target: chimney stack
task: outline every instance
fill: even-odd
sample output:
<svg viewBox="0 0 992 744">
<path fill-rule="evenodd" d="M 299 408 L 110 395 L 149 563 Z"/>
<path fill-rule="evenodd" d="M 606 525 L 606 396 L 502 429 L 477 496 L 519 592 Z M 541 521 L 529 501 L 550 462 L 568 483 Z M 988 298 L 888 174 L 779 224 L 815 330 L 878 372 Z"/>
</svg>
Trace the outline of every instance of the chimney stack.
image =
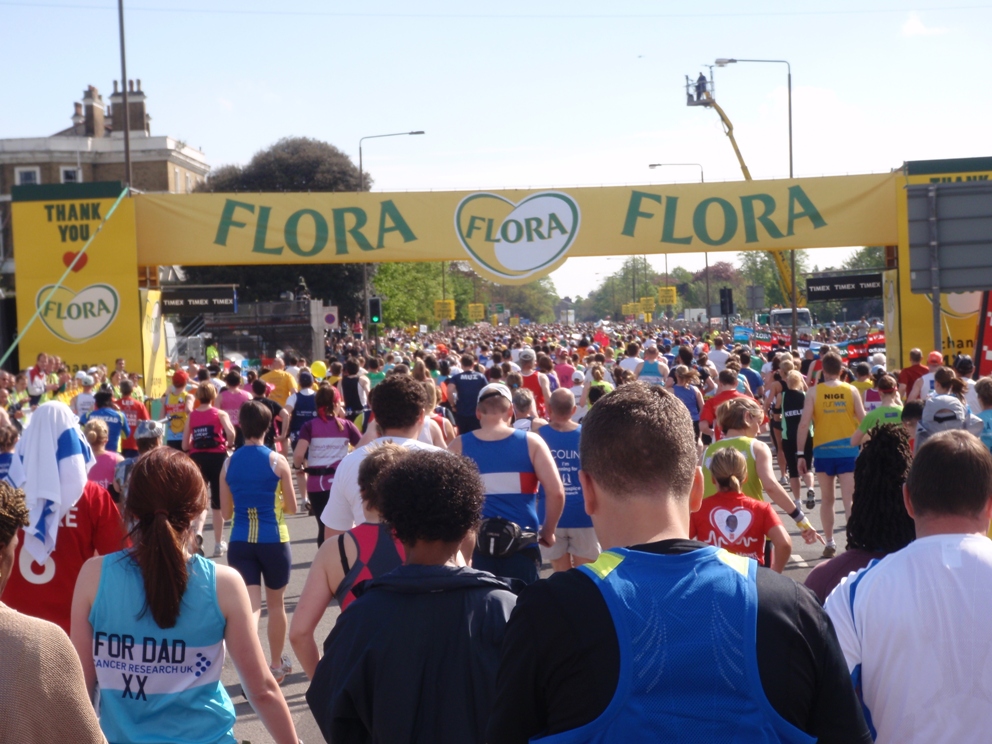
<svg viewBox="0 0 992 744">
<path fill-rule="evenodd" d="M 84 92 L 82 107 L 82 134 L 91 137 L 105 137 L 105 113 L 104 102 L 98 91 L 94 86 L 90 85 Z M 80 107 L 77 103 L 77 116 L 80 112 Z M 77 124 L 76 119 L 74 115 L 72 123 Z"/>
<path fill-rule="evenodd" d="M 149 118 L 146 111 L 145 96 L 141 89 L 140 79 L 135 86 L 135 80 L 129 80 L 127 84 L 129 115 L 129 124 L 132 135 L 137 132 L 143 132 L 147 135 L 150 134 Z M 118 90 L 118 82 L 114 81 L 114 92 L 110 97 L 112 108 L 112 124 L 114 133 L 122 133 L 124 128 L 123 95 L 123 84 Z"/>
</svg>

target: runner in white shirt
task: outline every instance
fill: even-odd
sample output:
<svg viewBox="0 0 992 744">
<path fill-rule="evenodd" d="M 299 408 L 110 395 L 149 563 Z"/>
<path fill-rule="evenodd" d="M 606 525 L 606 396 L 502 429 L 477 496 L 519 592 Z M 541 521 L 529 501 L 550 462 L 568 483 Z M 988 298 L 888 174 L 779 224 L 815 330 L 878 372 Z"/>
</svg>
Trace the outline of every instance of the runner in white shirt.
<svg viewBox="0 0 992 744">
<path fill-rule="evenodd" d="M 877 744 L 903 744 L 907 742 L 988 742 L 992 733 L 992 667 L 987 656 L 992 642 L 992 543 L 986 536 L 992 516 L 992 455 L 978 438 L 956 429 L 935 435 L 917 451 L 904 491 L 907 510 L 916 523 L 917 539 L 905 548 L 844 579 L 829 596 L 824 607 L 831 618 Z"/>
<path fill-rule="evenodd" d="M 640 348 L 636 342 L 632 342 L 626 346 L 624 358 L 620 360 L 619 365 L 622 368 L 634 373 L 642 361 L 639 357 Z"/>
<path fill-rule="evenodd" d="M 708 352 L 708 358 L 713 364 L 716 369 L 717 373 L 722 372 L 730 355 L 724 348 L 724 341 L 722 337 L 718 336 L 714 340 L 714 347 Z"/>
<path fill-rule="evenodd" d="M 379 443 L 389 441 L 413 450 L 438 448 L 417 440 L 424 422 L 424 392 L 420 383 L 405 375 L 390 375 L 377 385 L 371 396 L 372 411 L 382 435 L 369 444 L 358 448 L 344 458 L 337 468 L 327 504 L 321 515 L 326 537 L 342 533 L 365 520 L 358 482 L 358 467 L 370 448 Z"/>
</svg>

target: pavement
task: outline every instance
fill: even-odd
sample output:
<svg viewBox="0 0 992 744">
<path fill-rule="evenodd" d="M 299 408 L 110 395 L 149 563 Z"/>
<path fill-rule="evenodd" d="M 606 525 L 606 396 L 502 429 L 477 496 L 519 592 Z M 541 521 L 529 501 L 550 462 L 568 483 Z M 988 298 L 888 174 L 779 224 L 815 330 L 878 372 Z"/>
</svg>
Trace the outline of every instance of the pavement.
<svg viewBox="0 0 992 744">
<path fill-rule="evenodd" d="M 285 596 L 286 609 L 291 619 L 306 579 L 309 568 L 316 552 L 316 520 L 301 509 L 299 514 L 285 517 L 291 536 L 293 568 Z M 323 738 L 305 700 L 309 681 L 303 672 L 287 640 L 285 652 L 292 658 L 294 669 L 283 681 L 282 690 L 292 713 L 299 738 L 306 743 L 321 742 Z M 235 705 L 237 716 L 235 734 L 239 741 L 255 744 L 272 740 L 248 702 L 243 696 L 238 676 L 229 656 L 223 669 L 222 681 Z M 793 539 L 793 552 L 784 574 L 802 584 L 811 569 L 823 560 L 821 556 L 823 547 L 819 542 L 806 546 L 792 520 L 778 510 L 783 522 Z M 317 644 L 322 653 L 323 642 L 333 627 L 340 612 L 336 602 L 331 602 L 316 632 Z M 838 488 L 835 503 L 835 537 L 838 553 L 842 553 L 845 547 L 844 528 L 846 521 Z M 260 640 L 267 659 L 271 660 L 266 633 L 267 616 L 264 601 L 259 630 Z M 818 531 L 821 527 L 819 489 L 817 485 L 817 507 L 808 515 Z M 210 556 L 213 549 L 213 534 L 208 523 L 204 538 L 205 555 Z M 545 566 L 542 576 L 550 575 L 550 566 Z M 225 557 L 216 560 L 221 563 L 227 563 Z M 229 526 L 224 532 L 229 535 Z"/>
</svg>

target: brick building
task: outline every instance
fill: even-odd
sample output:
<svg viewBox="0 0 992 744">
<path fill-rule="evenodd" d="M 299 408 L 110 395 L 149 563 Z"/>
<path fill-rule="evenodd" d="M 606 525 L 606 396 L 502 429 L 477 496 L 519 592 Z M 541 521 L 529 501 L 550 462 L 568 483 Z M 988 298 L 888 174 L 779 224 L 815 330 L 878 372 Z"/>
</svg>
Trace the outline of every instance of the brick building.
<svg viewBox="0 0 992 744">
<path fill-rule="evenodd" d="M 91 85 L 84 91 L 82 101 L 75 102 L 70 126 L 49 136 L 0 139 L 0 352 L 8 347 L 16 332 L 16 313 L 14 305 L 14 263 L 17 249 L 12 240 L 11 207 L 11 189 L 15 185 L 106 182 L 124 180 L 124 124 L 123 95 L 114 81 L 114 90 L 106 104 L 97 89 Z M 189 193 L 204 181 L 210 169 L 203 153 L 170 136 L 153 136 L 141 81 L 128 81 L 128 115 L 130 131 L 130 151 L 133 189 L 144 192 Z M 16 354 L 5 366 L 13 370 L 18 364 Z"/>
<path fill-rule="evenodd" d="M 10 196 L 13 185 L 70 183 L 124 180 L 124 125 L 123 96 L 116 81 L 107 104 L 92 84 L 84 91 L 82 102 L 75 102 L 71 126 L 50 136 L 0 139 L 0 273 L 8 275 L 14 271 L 11 262 L 15 249 L 11 240 Z M 205 180 L 210 168 L 203 153 L 181 141 L 168 136 L 152 136 L 145 95 L 141 88 L 141 80 L 128 82 L 129 123 L 133 189 L 145 192 L 189 193 Z"/>
</svg>

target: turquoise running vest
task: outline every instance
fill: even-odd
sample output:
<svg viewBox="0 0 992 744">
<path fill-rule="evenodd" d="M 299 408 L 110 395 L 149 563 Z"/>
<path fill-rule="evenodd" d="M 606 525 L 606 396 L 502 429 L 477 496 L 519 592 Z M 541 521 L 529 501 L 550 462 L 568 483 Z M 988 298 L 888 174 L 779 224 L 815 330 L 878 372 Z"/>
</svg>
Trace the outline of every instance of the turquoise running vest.
<svg viewBox="0 0 992 744">
<path fill-rule="evenodd" d="M 764 694 L 757 665 L 756 642 L 757 609 L 756 562 L 708 546 L 682 555 L 660 555 L 623 549 L 605 551 L 595 563 L 580 566 L 602 592 L 616 628 L 620 651 L 619 678 L 615 695 L 602 716 L 582 727 L 532 741 L 559 744 L 585 742 L 671 742 L 727 744 L 815 744 L 815 739 L 793 726 L 776 712 Z"/>
<path fill-rule="evenodd" d="M 215 564 L 196 554 L 189 561 L 189 579 L 175 627 L 160 629 L 145 606 L 145 591 L 141 572 L 126 550 L 104 557 L 99 587 L 89 617 L 93 632 L 93 655 L 99 689 L 100 725 L 110 744 L 125 742 L 137 744 L 235 744 L 233 729 L 236 719 L 234 707 L 220 680 L 225 657 L 224 636 L 226 624 L 216 598 Z"/>
</svg>

